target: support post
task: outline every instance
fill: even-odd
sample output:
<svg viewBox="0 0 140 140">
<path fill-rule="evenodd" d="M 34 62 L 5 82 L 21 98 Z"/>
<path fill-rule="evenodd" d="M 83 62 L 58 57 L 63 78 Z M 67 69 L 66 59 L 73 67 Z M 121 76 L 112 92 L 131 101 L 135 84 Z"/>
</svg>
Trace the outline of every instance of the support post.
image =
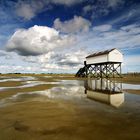
<svg viewBox="0 0 140 140">
<path fill-rule="evenodd" d="M 104 63 L 94 64 L 87 65 L 86 62 L 86 61 L 84 61 L 84 67 L 80 69 L 79 70 L 76 75 L 78 77 L 83 77 L 83 76 L 87 77 L 89 72 L 90 75 L 91 73 L 93 77 L 98 78 L 104 78 L 102 77 L 109 78 L 115 78 L 117 75 L 117 77 L 121 77 L 121 63 L 119 62 L 108 62 Z M 116 64 L 116 68 L 115 66 Z"/>
<path fill-rule="evenodd" d="M 121 63 L 120 64 L 120 74 L 122 77 L 122 74 Z"/>
<path fill-rule="evenodd" d="M 85 75 L 87 78 L 88 73 L 87 75 L 87 69 L 88 71 L 86 61 L 84 61 L 85 71 Z"/>
<path fill-rule="evenodd" d="M 115 69 L 114 64 L 112 64 L 113 68 L 113 78 L 116 76 L 114 75 L 115 73 Z"/>
</svg>

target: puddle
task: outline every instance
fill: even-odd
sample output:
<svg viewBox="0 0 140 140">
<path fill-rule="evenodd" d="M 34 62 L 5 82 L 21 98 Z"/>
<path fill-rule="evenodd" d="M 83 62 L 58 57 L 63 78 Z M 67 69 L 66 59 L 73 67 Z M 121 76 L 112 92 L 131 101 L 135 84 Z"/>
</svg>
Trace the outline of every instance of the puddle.
<svg viewBox="0 0 140 140">
<path fill-rule="evenodd" d="M 7 77 L 5 78 L 5 77 L 1 77 L 2 79 L 0 79 L 0 82 L 8 82 L 8 81 L 28 81 L 28 80 L 35 80 L 36 78 L 31 76 L 22 76 L 22 77 L 16 77 L 17 78 L 13 77 L 12 79 L 11 77 Z M 4 78 L 4 79 L 3 79 Z"/>
<path fill-rule="evenodd" d="M 22 88 L 33 87 L 38 85 L 47 84 L 57 84 L 60 82 L 49 82 L 35 81 L 26 81 L 21 83 L 24 85 L 12 87 L 0 87 L 0 91 L 14 88 Z"/>
<path fill-rule="evenodd" d="M 46 82 L 38 81 L 27 81 L 22 83 L 24 84 L 21 86 L 17 86 L 17 88 L 23 88 L 32 87 L 43 84 L 46 84 Z"/>
<path fill-rule="evenodd" d="M 73 102 L 81 102 L 81 103 L 88 100 L 89 102 L 93 101 L 95 105 L 98 101 L 98 103 L 105 104 L 118 108 L 121 107 L 129 107 L 132 103 L 136 105 L 135 102 L 137 99 L 140 103 L 140 97 L 139 95 L 132 95 L 127 93 L 123 93 L 122 90 L 123 84 L 114 83 L 107 81 L 102 81 L 96 80 L 98 81 L 92 80 L 85 81 L 79 80 L 81 81 L 75 80 L 57 80 L 57 82 L 51 82 L 31 81 L 27 81 L 23 83 L 26 85 L 16 87 L 18 88 L 22 88 L 34 86 L 42 84 L 53 84 L 58 85 L 52 88 L 47 90 L 23 93 L 17 93 L 17 94 L 5 99 L 0 100 L 0 106 L 3 106 L 11 104 L 18 102 L 35 101 L 41 101 L 41 102 L 55 99 L 62 100 L 67 100 Z M 135 101 L 131 100 L 133 96 L 134 99 L 135 97 Z M 131 84 L 129 84 L 129 88 L 131 88 Z M 131 103 L 126 103 L 128 102 L 127 99 Z M 132 84 L 132 88 L 134 87 Z M 138 106 L 140 106 L 139 102 Z"/>
<path fill-rule="evenodd" d="M 38 139 L 43 138 L 52 139 L 57 137 L 57 139 L 65 139 L 69 133 L 72 139 L 103 139 L 103 138 L 112 140 L 113 139 L 139 139 L 140 137 L 138 132 L 140 124 L 140 95 L 131 94 L 124 92 L 122 92 L 124 87 L 127 88 L 125 84 L 116 83 L 108 81 L 100 80 L 95 81 L 93 80 L 88 81 L 76 80 L 58 80 L 55 82 L 50 82 L 34 81 L 28 80 L 23 82 L 24 86 L 18 86 L 21 88 L 33 86 L 40 84 L 55 84 L 51 89 L 39 91 L 31 92 L 22 92 L 0 100 L 0 112 L 2 115 L 0 116 L 1 124 L 5 123 L 5 129 L 2 127 L 0 127 L 1 131 L 0 137 L 2 134 L 8 137 L 11 134 L 22 134 L 22 138 L 25 134 L 29 134 L 30 139 Z M 137 88 L 130 84 L 129 84 L 129 88 Z M 10 126 L 10 129 L 7 130 L 6 126 Z M 10 125 L 7 123 L 10 122 Z"/>
<path fill-rule="evenodd" d="M 48 78 L 52 78 L 54 76 L 42 76 Z"/>
<path fill-rule="evenodd" d="M 131 84 L 127 84 L 123 83 L 122 86 L 123 89 L 136 89 L 134 90 L 140 89 L 140 85 Z"/>
<path fill-rule="evenodd" d="M 0 100 L 0 107 L 1 107 L 17 103 L 21 102 L 32 101 L 39 101 L 41 102 L 48 101 L 48 99 L 52 99 L 50 100 L 56 99 L 67 100 L 72 101 L 77 100 L 77 99 L 81 101 L 82 97 L 83 99 L 87 96 L 84 93 L 84 87 L 80 86 L 76 87 L 78 86 L 74 86 L 72 87 L 54 87 L 50 89 L 42 91 L 28 92 L 18 93 L 10 97 Z"/>
</svg>

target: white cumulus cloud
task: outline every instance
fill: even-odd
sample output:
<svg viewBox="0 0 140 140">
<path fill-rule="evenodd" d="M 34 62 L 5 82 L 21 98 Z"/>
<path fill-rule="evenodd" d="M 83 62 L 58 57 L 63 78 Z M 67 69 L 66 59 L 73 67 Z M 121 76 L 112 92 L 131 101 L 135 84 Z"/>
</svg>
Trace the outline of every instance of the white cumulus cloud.
<svg viewBox="0 0 140 140">
<path fill-rule="evenodd" d="M 23 17 L 23 18 L 28 20 L 35 16 L 36 10 L 31 7 L 31 5 L 24 3 L 26 4 L 22 3 L 21 5 L 17 7 L 16 12 L 18 16 Z"/>
<path fill-rule="evenodd" d="M 84 18 L 79 16 L 78 18 L 78 16 L 74 16 L 74 18 L 67 21 L 65 21 L 63 22 L 59 20 L 61 19 L 57 18 L 54 22 L 54 28 L 61 31 L 61 32 L 68 33 L 74 33 L 78 32 L 82 31 L 80 32 L 84 32 L 88 31 L 91 25 L 91 22 L 88 20 Z"/>
<path fill-rule="evenodd" d="M 60 35 L 59 32 L 52 28 L 50 28 L 46 26 L 38 26 L 36 25 L 28 29 L 18 29 L 11 37 L 8 41 L 6 47 L 7 51 L 14 51 L 21 55 L 25 56 L 32 55 L 38 55 L 46 53 L 54 49 L 58 49 L 63 47 L 67 47 L 71 45 L 75 42 L 75 38 L 71 36 L 65 35 Z"/>
</svg>

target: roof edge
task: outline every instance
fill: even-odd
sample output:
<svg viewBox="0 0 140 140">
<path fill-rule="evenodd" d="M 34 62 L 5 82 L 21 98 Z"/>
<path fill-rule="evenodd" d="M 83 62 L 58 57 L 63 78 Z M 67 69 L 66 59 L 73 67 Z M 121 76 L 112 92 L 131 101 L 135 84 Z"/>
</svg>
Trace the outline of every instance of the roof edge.
<svg viewBox="0 0 140 140">
<path fill-rule="evenodd" d="M 108 54 L 112 51 L 116 49 L 119 51 L 117 48 L 113 48 L 111 49 L 106 50 L 102 51 L 101 51 L 91 54 L 84 58 L 96 57 L 97 56 Z"/>
</svg>

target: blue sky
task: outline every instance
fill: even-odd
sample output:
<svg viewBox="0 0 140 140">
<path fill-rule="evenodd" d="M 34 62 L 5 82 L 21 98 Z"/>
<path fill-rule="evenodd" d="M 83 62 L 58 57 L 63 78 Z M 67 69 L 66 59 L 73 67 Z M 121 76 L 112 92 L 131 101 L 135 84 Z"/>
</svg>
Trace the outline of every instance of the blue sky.
<svg viewBox="0 0 140 140">
<path fill-rule="evenodd" d="M 140 72 L 140 15 L 140 0 L 0 0 L 0 73 L 15 72 L 33 72 L 37 73 L 48 72 L 62 73 L 69 72 L 76 72 L 81 67 L 86 56 L 93 52 L 114 48 L 118 48 L 124 55 L 123 72 Z"/>
</svg>

